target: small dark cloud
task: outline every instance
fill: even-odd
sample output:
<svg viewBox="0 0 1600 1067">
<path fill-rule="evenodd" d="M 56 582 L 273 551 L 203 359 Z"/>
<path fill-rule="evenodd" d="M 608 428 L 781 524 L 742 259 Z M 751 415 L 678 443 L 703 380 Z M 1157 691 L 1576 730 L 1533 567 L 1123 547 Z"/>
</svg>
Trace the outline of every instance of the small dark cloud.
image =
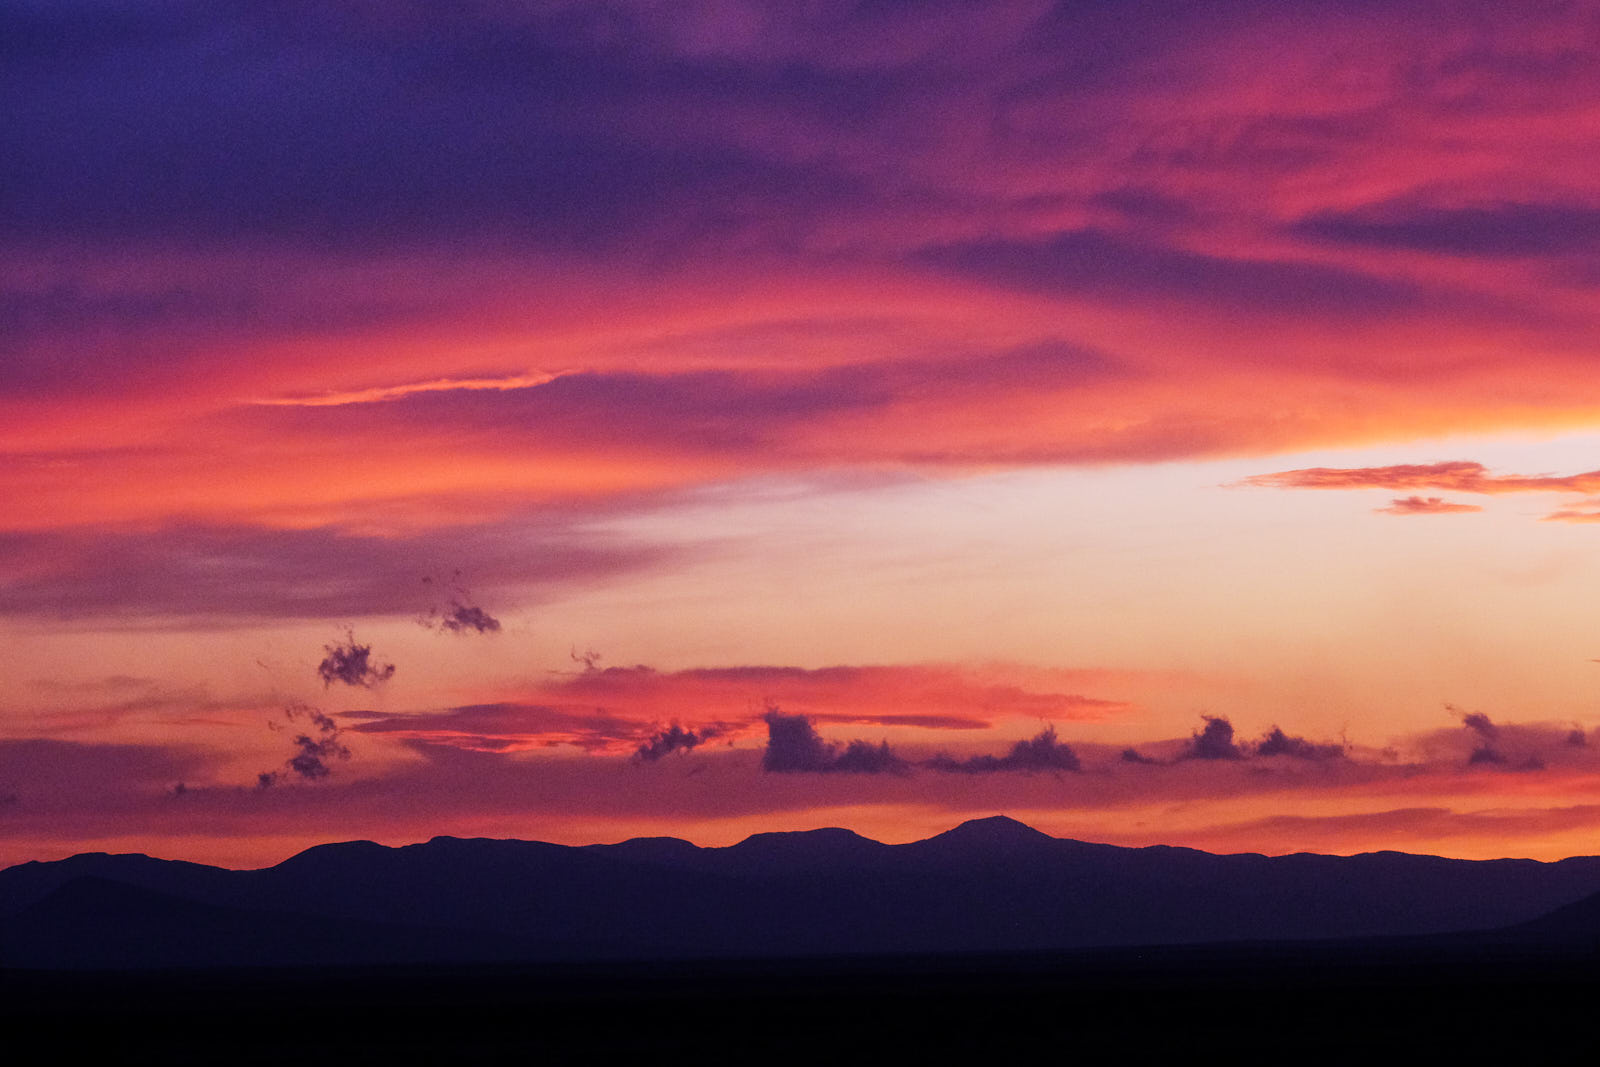
<svg viewBox="0 0 1600 1067">
<path fill-rule="evenodd" d="M 291 723 L 305 722 L 308 728 L 295 736 L 293 742 L 294 753 L 285 761 L 284 769 L 259 773 L 257 781 L 258 788 L 265 789 L 287 780 L 290 775 L 309 781 L 325 778 L 331 773 L 329 760 L 350 760 L 351 752 L 341 739 L 343 729 L 330 717 L 318 709 L 302 705 L 292 705 L 284 710 L 284 719 Z M 281 725 L 269 723 L 272 728 L 283 729 Z"/>
<path fill-rule="evenodd" d="M 1255 756 L 1283 756 L 1312 761 L 1320 761 L 1340 758 L 1345 755 L 1345 746 L 1341 744 L 1312 742 L 1302 737 L 1287 735 L 1275 724 L 1269 733 L 1255 744 L 1253 751 Z"/>
<path fill-rule="evenodd" d="M 1205 727 L 1193 734 L 1190 747 L 1182 754 L 1181 759 L 1230 760 L 1242 759 L 1246 754 L 1233 740 L 1234 730 L 1227 717 L 1204 715 Z"/>
<path fill-rule="evenodd" d="M 441 608 L 435 605 L 418 621 L 425 627 L 459 635 L 495 633 L 501 630 L 501 622 L 476 604 L 468 591 L 460 582 L 460 572 L 457 571 L 451 582 L 451 589 L 447 608 Z M 435 584 L 431 577 L 423 577 L 423 584 L 431 587 Z"/>
<path fill-rule="evenodd" d="M 1160 762 L 1153 758 L 1143 755 L 1134 748 L 1130 747 L 1124 749 L 1120 755 L 1121 762 L 1143 765 L 1155 765 Z"/>
<path fill-rule="evenodd" d="M 768 729 L 768 741 L 763 757 L 763 769 L 770 772 L 821 772 L 829 769 L 835 753 L 835 747 L 824 741 L 805 715 L 786 715 L 776 708 L 769 708 L 763 717 Z"/>
<path fill-rule="evenodd" d="M 687 730 L 674 722 L 667 729 L 654 733 L 636 749 L 636 759 L 646 762 L 654 762 L 673 752 L 686 752 L 720 735 L 722 731 L 716 727 L 702 727 L 696 730 Z"/>
<path fill-rule="evenodd" d="M 1475 733 L 1486 741 L 1495 739 L 1498 734 L 1498 729 L 1486 714 L 1480 712 L 1464 713 L 1462 717 L 1463 726 Z"/>
<path fill-rule="evenodd" d="M 312 711 L 311 715 L 318 732 L 314 734 L 304 733 L 296 736 L 294 744 L 300 751 L 288 761 L 288 768 L 302 778 L 310 780 L 326 777 L 330 772 L 326 760 L 335 758 L 345 760 L 350 759 L 350 750 L 338 738 L 340 731 L 338 726 L 320 712 Z"/>
<path fill-rule="evenodd" d="M 1585 733 L 1581 727 L 1575 727 L 1565 735 L 1564 743 L 1571 747 L 1586 747 L 1587 743 L 1587 738 Z"/>
<path fill-rule="evenodd" d="M 959 761 L 943 753 L 928 761 L 927 766 L 940 771 L 975 774 L 1011 771 L 1077 771 L 1081 769 L 1079 758 L 1069 745 L 1060 742 L 1052 725 L 1028 740 L 1016 742 L 1006 756 L 981 755 Z"/>
<path fill-rule="evenodd" d="M 450 611 L 443 615 L 439 622 L 440 628 L 445 631 L 458 634 L 475 633 L 481 634 L 499 632 L 501 628 L 501 622 L 478 606 L 454 602 Z"/>
<path fill-rule="evenodd" d="M 352 633 L 347 631 L 345 642 L 325 646 L 326 655 L 317 668 L 325 688 L 337 681 L 350 686 L 367 688 L 386 681 L 395 674 L 395 665 L 373 662 L 371 646 L 356 643 Z"/>
<path fill-rule="evenodd" d="M 768 729 L 768 742 L 763 754 L 763 771 L 784 773 L 863 773 L 904 772 L 907 768 L 905 762 L 895 755 L 885 741 L 875 746 L 863 740 L 851 740 L 841 752 L 838 743 L 825 741 L 816 731 L 810 719 L 800 714 L 787 714 L 770 705 L 763 717 Z"/>
</svg>

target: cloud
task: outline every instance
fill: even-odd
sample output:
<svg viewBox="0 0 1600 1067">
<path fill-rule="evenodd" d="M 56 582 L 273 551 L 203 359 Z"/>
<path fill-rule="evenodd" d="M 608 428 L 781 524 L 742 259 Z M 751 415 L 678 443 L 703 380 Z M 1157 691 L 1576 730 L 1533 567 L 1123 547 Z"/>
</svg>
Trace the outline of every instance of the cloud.
<svg viewBox="0 0 1600 1067">
<path fill-rule="evenodd" d="M 1593 831 L 1600 826 L 1600 804 L 1559 807 L 1503 807 L 1480 810 L 1459 810 L 1443 805 L 1432 805 L 1332 814 L 1287 813 L 1206 828 L 1192 835 L 1193 847 L 1222 851 L 1256 848 L 1262 840 L 1279 840 L 1281 849 L 1345 854 L 1382 849 L 1399 849 L 1416 853 L 1461 855 L 1464 850 L 1444 844 L 1464 838 L 1495 841 L 1491 848 L 1529 849 L 1530 843 L 1543 835 Z M 1494 857 L 1507 853 L 1490 852 Z"/>
<path fill-rule="evenodd" d="M 1068 685 L 1128 684 L 1137 678 L 1115 672 L 1034 668 L 1013 664 L 968 665 L 922 664 L 802 668 L 761 665 L 661 671 L 644 665 L 600 668 L 598 653 L 574 654 L 580 670 L 550 673 L 544 679 L 518 687 L 503 700 L 436 710 L 348 713 L 366 720 L 350 729 L 450 747 L 506 752 L 572 745 L 593 753 L 633 753 L 661 741 L 662 722 L 701 738 L 735 739 L 764 725 L 760 709 L 770 703 L 805 717 L 811 725 L 870 726 L 900 730 L 987 731 L 1001 719 L 1058 715 L 1070 719 L 1098 719 L 1127 708 L 1128 703 L 1066 691 Z"/>
<path fill-rule="evenodd" d="M 875 746 L 865 740 L 851 739 L 823 770 L 858 774 L 905 773 L 907 765 L 892 752 L 886 740 Z"/>
<path fill-rule="evenodd" d="M 1251 753 L 1256 756 L 1286 756 L 1298 759 L 1317 761 L 1341 758 L 1346 755 L 1346 746 L 1342 744 L 1312 742 L 1302 737 L 1288 735 L 1275 724 L 1271 730 L 1252 746 Z"/>
<path fill-rule="evenodd" d="M 989 719 L 958 715 L 881 712 L 867 710 L 860 712 L 844 712 L 838 713 L 820 712 L 810 713 L 813 721 L 827 723 L 873 725 L 943 730 L 986 730 L 994 724 Z"/>
<path fill-rule="evenodd" d="M 904 458 L 912 422 L 916 455 L 931 463 L 1192 456 L 1371 436 L 1373 428 L 1542 422 L 1548 410 L 1593 405 L 1578 352 L 1592 350 L 1595 324 L 1568 287 L 1535 272 L 1591 255 L 1597 197 L 1571 178 L 1571 131 L 1585 130 L 1595 77 L 1545 43 L 1582 39 L 1569 14 L 1473 8 L 1472 28 L 1440 38 L 1427 5 L 1324 6 L 1287 20 L 1249 4 L 1157 5 L 1130 32 L 1092 5 L 939 5 L 917 20 L 866 5 L 742 6 L 735 20 L 620 1 L 599 6 L 490 4 L 426 27 L 340 5 L 292 20 L 263 20 L 238 5 L 173 5 L 114 17 L 69 4 L 0 11 L 15 121 L 0 133 L 8 271 L 0 279 L 0 398 L 25 406 L 60 397 L 86 449 L 128 444 L 93 405 L 182 402 L 214 418 L 177 452 L 244 470 L 259 503 L 274 463 L 339 483 L 323 506 L 357 527 L 382 478 L 441 441 L 476 444 L 505 461 L 477 468 L 485 499 L 525 504 L 526 480 L 580 456 L 641 479 L 702 481 L 829 459 L 868 464 Z M 203 505 L 219 521 L 250 510 L 192 490 L 216 467 L 204 465 L 123 506 L 143 520 Z M 756 361 L 726 333 L 798 323 L 786 349 Z M 359 447 L 304 455 L 306 425 L 367 427 Z M 841 353 L 813 324 L 875 318 L 884 335 Z M 558 349 L 584 362 L 560 376 L 488 352 Z M 1486 272 L 1444 271 L 1410 252 L 1519 259 Z M 1461 370 L 1463 345 L 1489 335 L 1506 354 L 1492 368 Z M 689 307 L 711 336 L 658 353 Z M 221 61 L 217 41 L 251 40 L 252 64 Z M 126 485 L 139 463 L 122 456 L 95 483 Z M 79 508 L 113 506 L 83 489 L 55 489 Z M 1345 417 L 1352 396 L 1381 404 L 1371 420 Z M 304 481 L 286 475 L 274 498 L 291 507 Z M 250 435 L 214 434 L 246 406 Z M 1007 314 L 1004 348 L 984 348 L 997 314 Z M 1128 351 L 1101 351 L 1089 336 L 1122 338 Z M 224 371 L 215 352 L 250 351 Z M 1278 62 L 1253 63 L 1266 36 Z"/>
<path fill-rule="evenodd" d="M 1436 514 L 1480 512 L 1484 510 L 1481 506 L 1448 502 L 1438 497 L 1422 497 L 1413 495 L 1408 497 L 1394 499 L 1390 506 L 1374 509 L 1377 513 L 1401 515 Z"/>
<path fill-rule="evenodd" d="M 1573 731 L 1552 730 L 1548 725 L 1535 728 L 1520 726 L 1503 729 L 1482 712 L 1465 713 L 1447 703 L 1446 710 L 1461 717 L 1463 726 L 1475 741 L 1467 757 L 1468 767 L 1494 766 L 1516 771 L 1541 771 L 1547 769 L 1547 760 L 1535 748 L 1559 743 L 1570 750 L 1581 746 L 1582 732 L 1577 730 L 1580 745 L 1573 745 Z M 1526 753 L 1515 759 L 1507 754 L 1508 742 L 1512 752 L 1521 749 Z"/>
<path fill-rule="evenodd" d="M 354 711 L 343 714 L 345 718 L 365 720 L 347 728 L 354 733 L 382 735 L 423 745 L 473 751 L 503 753 L 571 746 L 590 752 L 618 751 L 646 743 L 654 730 L 653 724 L 589 706 L 571 705 L 558 706 L 510 702 L 458 706 L 437 711 L 399 712 Z"/>
<path fill-rule="evenodd" d="M 1587 523 L 1600 522 L 1600 509 L 1592 501 L 1586 503 L 1585 507 L 1564 508 L 1551 513 L 1543 517 L 1542 521 L 1578 523 Z"/>
<path fill-rule="evenodd" d="M 482 634 L 501 631 L 501 622 L 478 606 L 455 603 L 449 612 L 445 613 L 439 623 L 441 629 L 451 633 L 462 634 L 470 632 Z"/>
<path fill-rule="evenodd" d="M 1133 680 L 1090 670 L 1044 670 L 1012 664 L 980 666 L 943 664 L 843 665 L 810 668 L 770 665 L 694 668 L 666 673 L 644 665 L 600 668 L 588 662 L 581 671 L 551 677 L 533 696 L 539 703 L 598 703 L 657 721 L 698 721 L 708 717 L 755 719 L 755 709 L 768 702 L 796 710 L 816 722 L 962 730 L 985 729 L 1001 716 L 1098 720 L 1129 709 L 1128 702 L 1071 691 L 1070 687 L 1124 683 Z"/>
<path fill-rule="evenodd" d="M 1055 834 L 1110 841 L 1278 852 L 1334 847 L 1350 853 L 1401 841 L 1375 826 L 1339 837 L 1297 832 L 1295 821 L 1235 837 L 1223 828 L 1268 810 L 1306 819 L 1413 804 L 1447 810 L 1501 808 L 1509 819 L 1489 824 L 1470 849 L 1477 857 L 1531 853 L 1552 859 L 1582 847 L 1577 838 L 1539 839 L 1566 824 L 1525 807 L 1539 795 L 1577 794 L 1592 785 L 1600 754 L 1564 743 L 1571 724 L 1495 722 L 1506 764 L 1470 766 L 1465 758 L 1477 734 L 1454 720 L 1436 734 L 1397 740 L 1392 758 L 1355 744 L 1345 760 L 1176 760 L 1194 737 L 1148 739 L 1137 748 L 1162 758 L 1159 768 L 1121 760 L 1122 745 L 1072 744 L 1083 768 L 1066 793 L 1056 774 L 939 774 L 921 766 L 929 750 L 890 746 L 907 773 L 762 773 L 762 747 L 718 744 L 695 749 L 695 774 L 644 772 L 631 757 L 659 727 L 620 721 L 607 758 L 559 757 L 536 745 L 500 749 L 446 744 L 442 725 L 420 742 L 406 732 L 430 713 L 361 713 L 331 717 L 374 740 L 358 753 L 369 758 L 359 779 L 334 772 L 311 788 L 280 788 L 301 780 L 282 762 L 268 772 L 274 785 L 264 790 L 216 783 L 247 780 L 224 753 L 201 753 L 187 763 L 152 747 L 139 774 L 104 773 L 116 764 L 88 760 L 64 774 L 52 751 L 0 744 L 0 782 L 22 800 L 4 815 L 0 851 L 15 859 L 117 847 L 114 840 L 138 837 L 145 852 L 258 858 L 262 865 L 281 859 L 290 841 L 309 845 L 333 836 L 415 840 L 434 834 L 525 836 L 530 817 L 577 845 L 607 834 L 669 833 L 703 842 L 734 840 L 756 830 L 811 828 L 823 821 L 887 839 L 926 818 L 936 829 L 970 815 L 1003 810 L 1031 813 Z M 496 715 L 507 732 L 537 717 L 531 709 L 479 709 L 444 714 L 458 731 L 490 733 Z M 882 768 L 884 745 L 862 741 L 845 765 Z M 1518 771 L 1531 755 L 1548 764 L 1536 785 Z M 408 750 L 387 759 L 378 738 L 403 742 Z M 818 737 L 825 755 L 842 756 L 850 746 Z M 1401 847 L 1429 849 L 1425 833 Z M 180 803 L 172 798 L 176 781 L 188 783 Z M 315 739 L 320 733 L 302 717 L 300 730 Z M 566 709 L 576 733 L 584 717 Z"/>
<path fill-rule="evenodd" d="M 349 760 L 351 752 L 339 739 L 342 731 L 338 724 L 318 709 L 301 706 L 288 708 L 285 714 L 291 721 L 301 714 L 307 717 L 315 733 L 301 733 L 293 741 L 299 752 L 288 761 L 289 770 L 305 779 L 325 778 L 330 772 L 326 762 L 329 758 Z"/>
<path fill-rule="evenodd" d="M 1203 728 L 1193 734 L 1190 745 L 1180 758 L 1206 760 L 1240 760 L 1247 754 L 1233 740 L 1234 731 L 1231 723 L 1226 717 L 1205 715 Z"/>
<path fill-rule="evenodd" d="M 1469 766 L 1488 765 L 1505 765 L 1508 761 L 1495 745 L 1500 731 L 1486 714 L 1479 712 L 1463 713 L 1447 703 L 1446 710 L 1461 716 L 1463 726 L 1477 739 L 1477 743 L 1468 756 L 1467 762 Z"/>
<path fill-rule="evenodd" d="M 426 628 L 438 628 L 444 632 L 460 635 L 471 633 L 483 634 L 500 632 L 501 622 L 475 604 L 469 592 L 460 583 L 460 572 L 456 571 L 451 583 L 452 587 L 447 608 L 441 609 L 435 605 L 418 621 Z M 423 584 L 431 586 L 433 582 L 432 577 L 423 577 Z"/>
<path fill-rule="evenodd" d="M 823 739 L 806 716 L 786 714 L 775 707 L 769 707 L 762 717 L 767 726 L 768 736 L 762 760 L 763 771 L 783 773 L 852 773 L 856 774 L 903 773 L 908 766 L 892 752 L 886 741 L 876 746 L 863 740 L 852 740 L 843 746 Z"/>
<path fill-rule="evenodd" d="M 942 753 L 927 761 L 926 765 L 936 770 L 970 774 L 981 774 L 1010 771 L 1080 771 L 1080 760 L 1069 745 L 1059 742 L 1053 725 L 1043 730 L 1030 739 L 1016 742 L 1005 756 L 981 755 L 959 760 Z"/>
<path fill-rule="evenodd" d="M 547 596 L 559 590 L 647 569 L 679 554 L 676 550 L 625 543 L 582 531 L 593 513 L 556 515 L 415 530 L 380 536 L 334 527 L 303 529 L 165 522 L 148 526 L 80 527 L 51 531 L 0 533 L 0 616 L 35 618 L 137 617 L 188 624 L 196 620 L 316 619 L 373 615 L 416 616 L 427 601 L 416 585 L 417 572 L 453 559 L 470 558 L 481 582 L 499 587 L 515 586 L 523 597 Z M 465 627 L 490 621 L 471 612 L 471 602 L 460 602 L 469 611 L 454 621 Z"/>
<path fill-rule="evenodd" d="M 1084 229 L 1023 241 L 992 238 L 928 248 L 918 254 L 925 263 L 953 274 L 1020 291 L 1060 296 L 1076 295 L 1125 300 L 1134 294 L 1147 300 L 1201 303 L 1247 315 L 1312 314 L 1322 318 L 1343 319 L 1366 315 L 1392 315 L 1438 299 L 1414 282 L 1382 278 L 1365 272 L 1305 262 L 1213 255 L 1155 244 L 1098 229 Z"/>
<path fill-rule="evenodd" d="M 1600 470 L 1565 476 L 1541 475 L 1491 475 L 1483 464 L 1470 461 L 1447 461 L 1430 464 L 1341 469 L 1337 468 L 1306 468 L 1247 477 L 1239 484 L 1275 488 L 1347 489 L 1432 489 L 1485 494 L 1521 492 L 1583 492 L 1600 490 Z"/>
<path fill-rule="evenodd" d="M 1354 212 L 1323 212 L 1295 224 L 1294 231 L 1326 241 L 1389 249 L 1412 250 L 1453 256 L 1489 258 L 1538 257 L 1600 250 L 1600 209 L 1591 204 L 1501 202 L 1461 207 L 1442 207 L 1400 203 L 1375 204 Z"/>
<path fill-rule="evenodd" d="M 636 758 L 645 762 L 654 762 L 672 752 L 686 752 L 719 736 L 721 731 L 714 727 L 702 727 L 696 730 L 687 730 L 674 722 L 665 730 L 656 732 L 639 745 L 636 751 Z"/>
<path fill-rule="evenodd" d="M 287 722 L 296 722 L 304 718 L 310 726 L 309 731 L 298 733 L 293 740 L 294 753 L 285 761 L 284 769 L 264 772 L 257 774 L 257 787 L 262 790 L 279 784 L 291 775 L 302 780 L 315 781 L 328 777 L 332 772 L 328 760 L 348 761 L 352 752 L 340 738 L 344 731 L 337 722 L 320 710 L 303 704 L 294 704 L 284 709 L 283 716 Z"/>
<path fill-rule="evenodd" d="M 1128 747 L 1121 751 L 1119 758 L 1120 762 L 1143 765 L 1157 765 L 1160 761 L 1142 754 L 1132 747 Z"/>
<path fill-rule="evenodd" d="M 395 665 L 372 661 L 372 646 L 358 644 L 348 631 L 344 642 L 325 646 L 326 655 L 318 665 L 317 672 L 326 688 L 336 682 L 355 687 L 369 688 L 387 681 L 396 671 Z"/>
<path fill-rule="evenodd" d="M 644 465 L 653 454 L 675 456 L 687 466 L 789 468 L 866 455 L 889 458 L 908 454 L 900 423 L 954 407 L 985 407 L 1107 385 L 1130 377 L 1130 367 L 1109 353 L 1059 337 L 1039 337 L 1024 344 L 996 347 L 963 346 L 957 354 L 902 353 L 896 358 L 774 368 L 729 367 L 596 368 L 570 372 L 538 385 L 496 390 L 435 391 L 409 394 L 385 403 L 346 407 L 257 409 L 229 415 L 230 422 L 255 436 L 274 438 L 288 433 L 303 441 L 338 441 L 353 436 L 388 449 L 420 427 L 450 426 L 450 448 L 519 456 L 528 461 L 577 453 Z M 849 425 L 857 432 L 847 448 L 820 427 Z"/>
<path fill-rule="evenodd" d="M 52 808 L 80 800 L 89 804 L 113 804 L 111 797 L 163 793 L 175 782 L 203 773 L 213 762 L 213 753 L 191 744 L 141 744 L 73 741 L 45 738 L 0 739 L 0 780 L 6 792 L 28 799 L 30 803 Z"/>
<path fill-rule="evenodd" d="M 327 407 L 363 403 L 379 403 L 397 399 L 417 393 L 459 390 L 487 390 L 500 391 L 533 387 L 550 382 L 559 375 L 546 373 L 530 373 L 489 378 L 457 379 L 448 378 L 339 392 L 325 392 L 258 399 L 251 403 L 267 406 Z"/>
</svg>

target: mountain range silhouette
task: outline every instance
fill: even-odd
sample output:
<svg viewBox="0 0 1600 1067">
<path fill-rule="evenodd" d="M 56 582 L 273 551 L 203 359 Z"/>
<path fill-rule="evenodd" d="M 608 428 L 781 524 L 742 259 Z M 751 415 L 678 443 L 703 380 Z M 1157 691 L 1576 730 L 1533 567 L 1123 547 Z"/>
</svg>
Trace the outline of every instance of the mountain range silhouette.
<svg viewBox="0 0 1600 1067">
<path fill-rule="evenodd" d="M 1217 855 L 1175 847 L 1126 848 L 1053 838 L 1010 818 L 974 819 L 927 840 L 889 846 L 841 829 L 757 834 L 731 847 L 704 848 L 669 837 L 576 847 L 531 841 L 443 838 L 396 848 L 360 841 L 316 846 L 265 870 L 231 870 L 140 855 L 81 854 L 58 862 L 30 862 L 0 871 L 0 966 L 13 969 L 102 969 L 413 965 L 671 960 L 755 960 L 1078 951 L 1160 946 L 1321 942 L 1439 944 L 1489 938 L 1500 944 L 1593 946 L 1600 937 L 1600 859 L 1466 861 L 1392 852 L 1357 855 Z"/>
</svg>

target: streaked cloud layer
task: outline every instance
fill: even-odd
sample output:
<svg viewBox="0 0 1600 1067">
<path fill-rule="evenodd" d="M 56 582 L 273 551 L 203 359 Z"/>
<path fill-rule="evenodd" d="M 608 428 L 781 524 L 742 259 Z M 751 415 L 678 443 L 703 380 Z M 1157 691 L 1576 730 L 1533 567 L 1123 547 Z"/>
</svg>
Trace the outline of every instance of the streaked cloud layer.
<svg viewBox="0 0 1600 1067">
<path fill-rule="evenodd" d="M 777 812 L 859 818 L 902 838 L 932 810 L 1017 804 L 1043 827 L 1277 850 L 1427 839 L 1479 850 L 1558 849 L 1590 809 L 1586 771 L 1540 750 L 1544 772 L 1417 774 L 1434 792 L 1381 808 L 1400 771 L 1352 772 L 1361 760 L 1299 759 L 1266 817 L 1217 781 L 1256 773 L 1269 738 L 1289 762 L 1348 736 L 1376 751 L 1424 735 L 1444 702 L 1488 706 L 1498 722 L 1591 724 L 1582 620 L 1598 576 L 1586 561 L 1596 519 L 1600 249 L 1600 3 L 1075 3 L 486 0 L 468 5 L 151 0 L 0 1 L 0 604 L 11 686 L 0 690 L 4 736 L 72 766 L 101 766 L 197 811 L 265 767 L 290 778 L 226 802 L 286 813 L 343 789 L 381 796 L 417 775 L 413 823 L 383 807 L 384 832 L 428 835 L 427 807 L 512 819 L 518 795 L 566 840 L 683 819 L 710 834 Z M 819 765 L 885 741 L 913 770 L 905 775 L 751 775 L 691 804 L 677 794 L 758 760 L 770 702 Z M 1139 820 L 1065 798 L 1052 777 L 930 771 L 941 750 L 952 768 L 1039 767 L 1148 794 Z M 384 686 L 336 694 L 318 684 L 316 661 L 344 633 L 398 668 Z M 305 727 L 307 743 L 351 746 L 314 781 L 284 770 L 283 709 L 304 703 L 340 730 Z M 243 816 L 219 833 L 241 857 L 301 831 Z M 1238 760 L 1179 760 L 1208 721 L 1236 723 Z M 1161 817 L 1170 783 L 1205 774 L 1212 815 Z M 73 816 L 29 841 L 112 834 Z M 546 811 L 513 775 L 564 782 Z M 84 690 L 111 676 L 146 680 L 127 692 Z M 694 760 L 694 785 L 660 785 Z"/>
</svg>

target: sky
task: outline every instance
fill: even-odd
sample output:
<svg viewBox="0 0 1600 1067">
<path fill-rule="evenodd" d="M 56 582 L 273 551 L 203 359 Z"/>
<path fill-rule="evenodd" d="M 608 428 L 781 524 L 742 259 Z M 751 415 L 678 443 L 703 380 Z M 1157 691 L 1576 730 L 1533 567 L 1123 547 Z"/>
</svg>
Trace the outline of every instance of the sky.
<svg viewBox="0 0 1600 1067">
<path fill-rule="evenodd" d="M 1069 2 L 636 0 L 0 0 L 0 701 L 0 864 L 101 849 L 258 867 L 327 840 L 421 841 L 440 834 L 587 843 L 666 834 L 718 846 L 759 831 L 845 826 L 882 841 L 911 841 L 998 812 L 1065 838 L 1270 854 L 1383 850 L 1549 859 L 1600 851 L 1600 374 L 1600 3 L 1396 0 Z"/>
</svg>

